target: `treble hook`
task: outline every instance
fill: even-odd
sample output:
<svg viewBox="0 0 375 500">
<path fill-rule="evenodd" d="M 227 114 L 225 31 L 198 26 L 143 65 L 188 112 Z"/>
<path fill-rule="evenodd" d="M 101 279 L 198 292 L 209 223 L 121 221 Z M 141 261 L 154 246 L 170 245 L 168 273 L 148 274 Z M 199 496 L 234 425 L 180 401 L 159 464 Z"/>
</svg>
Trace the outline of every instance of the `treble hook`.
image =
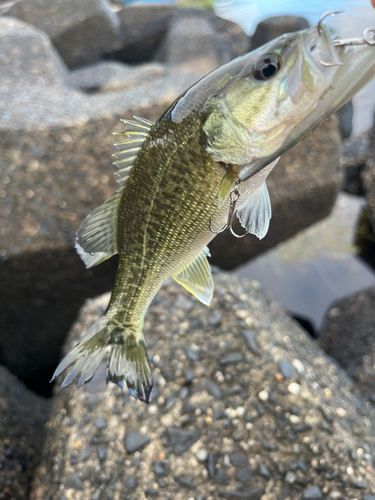
<svg viewBox="0 0 375 500">
<path fill-rule="evenodd" d="M 343 39 L 337 38 L 333 40 L 333 45 L 338 47 L 342 46 L 346 46 L 363 45 L 375 46 L 375 28 L 366 28 L 363 34 L 362 38 Z M 337 15 L 345 11 L 329 11 L 324 14 L 320 19 L 317 25 L 317 30 L 320 37 L 322 33 L 322 28 L 321 26 L 325 18 L 332 15 Z M 342 66 L 342 63 L 334 64 L 326 63 L 320 60 L 319 61 L 322 65 L 327 67 L 334 66 Z"/>
<path fill-rule="evenodd" d="M 230 199 L 230 203 L 227 221 L 224 225 L 220 230 L 216 231 L 212 228 L 212 219 L 210 216 L 209 223 L 209 230 L 215 234 L 219 234 L 225 231 L 229 227 L 231 234 L 237 238 L 242 238 L 246 236 L 249 232 L 249 225 L 246 229 L 245 234 L 241 235 L 237 235 L 234 231 L 232 226 L 237 202 L 240 197 L 240 193 L 238 187 L 240 180 L 238 179 L 235 185 L 229 194 Z"/>
</svg>

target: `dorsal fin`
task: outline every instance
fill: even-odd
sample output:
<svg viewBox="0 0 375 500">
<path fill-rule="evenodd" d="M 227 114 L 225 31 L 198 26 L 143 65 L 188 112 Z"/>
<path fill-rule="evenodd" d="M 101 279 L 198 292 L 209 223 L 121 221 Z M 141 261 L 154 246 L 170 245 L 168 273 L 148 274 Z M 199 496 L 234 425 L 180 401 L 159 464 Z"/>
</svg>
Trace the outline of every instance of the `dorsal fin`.
<svg viewBox="0 0 375 500">
<path fill-rule="evenodd" d="M 121 186 L 125 184 L 135 160 L 141 148 L 143 143 L 149 134 L 149 132 L 154 123 L 148 120 L 135 116 L 134 115 L 135 121 L 129 120 L 121 120 L 125 125 L 124 131 L 119 132 L 115 132 L 114 135 L 124 135 L 125 139 L 114 144 L 119 149 L 114 155 L 117 159 L 114 163 L 119 169 L 115 174 L 121 178 L 118 181 Z"/>
<path fill-rule="evenodd" d="M 172 277 L 175 281 L 184 287 L 204 304 L 208 305 L 211 301 L 213 293 L 213 283 L 209 264 L 207 260 L 207 256 L 211 256 L 209 250 L 206 246 L 197 257 L 184 268 Z"/>
<path fill-rule="evenodd" d="M 102 262 L 117 253 L 117 236 L 118 210 L 125 184 L 135 160 L 153 124 L 151 121 L 138 117 L 134 117 L 136 121 L 126 120 L 122 120 L 125 124 L 125 130 L 114 134 L 127 136 L 122 140 L 114 145 L 120 150 L 113 156 L 117 157 L 121 156 L 121 159 L 114 163 L 120 169 L 115 173 L 120 176 L 119 182 L 121 186 L 116 195 L 90 213 L 82 223 L 76 235 L 76 248 L 79 255 L 85 263 L 87 268 L 94 266 Z"/>
</svg>

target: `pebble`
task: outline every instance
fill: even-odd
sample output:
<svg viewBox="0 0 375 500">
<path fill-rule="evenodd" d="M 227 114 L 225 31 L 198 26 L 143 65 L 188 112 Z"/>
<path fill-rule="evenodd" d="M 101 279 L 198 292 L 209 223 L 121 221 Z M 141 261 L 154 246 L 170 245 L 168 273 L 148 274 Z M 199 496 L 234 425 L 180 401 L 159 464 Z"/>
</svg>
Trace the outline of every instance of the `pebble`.
<svg viewBox="0 0 375 500">
<path fill-rule="evenodd" d="M 135 430 L 128 430 L 125 435 L 125 448 L 127 453 L 131 454 L 136 452 L 140 450 L 151 442 L 151 437 L 147 435 L 142 434 Z"/>
<path fill-rule="evenodd" d="M 235 452 L 230 455 L 230 461 L 233 466 L 237 468 L 244 469 L 248 469 L 249 467 L 249 461 L 247 455 L 239 452 Z"/>
<path fill-rule="evenodd" d="M 200 437 L 200 433 L 197 429 L 191 430 L 184 430 L 179 428 L 173 427 L 169 427 L 167 430 L 167 434 L 169 439 L 169 443 L 172 448 L 173 453 L 176 455 L 181 455 L 191 447 Z"/>
<path fill-rule="evenodd" d="M 286 483 L 291 484 L 295 483 L 296 479 L 297 479 L 297 475 L 293 472 L 292 471 L 288 471 L 284 479 Z"/>
<path fill-rule="evenodd" d="M 153 471 L 155 475 L 160 476 L 164 476 L 166 475 L 166 471 L 163 464 L 160 462 L 155 462 L 153 465 Z"/>
<path fill-rule="evenodd" d="M 199 356 L 197 351 L 190 346 L 185 344 L 184 349 L 189 360 L 195 362 L 199 360 Z"/>
<path fill-rule="evenodd" d="M 247 500 L 257 500 L 261 498 L 264 494 L 265 492 L 264 488 L 256 488 L 256 489 L 243 493 L 235 491 L 227 490 L 219 490 L 219 497 L 232 499 Z"/>
<path fill-rule="evenodd" d="M 178 484 L 182 487 L 183 487 L 187 489 L 194 489 L 197 487 L 192 482 L 183 477 L 180 477 L 175 479 Z"/>
<path fill-rule="evenodd" d="M 70 488 L 82 491 L 85 489 L 84 485 L 82 481 L 77 473 L 74 473 L 69 477 L 65 483 L 65 488 Z"/>
<path fill-rule="evenodd" d="M 98 417 L 95 421 L 94 423 L 96 427 L 100 429 L 104 429 L 107 428 L 108 424 L 107 419 L 103 417 Z"/>
<path fill-rule="evenodd" d="M 126 485 L 129 490 L 133 490 L 137 487 L 138 483 L 137 477 L 133 476 L 127 476 Z"/>
<path fill-rule="evenodd" d="M 77 460 L 77 463 L 83 462 L 89 459 L 89 458 L 91 454 L 91 448 L 89 444 L 86 444 L 81 450 Z"/>
<path fill-rule="evenodd" d="M 209 394 L 215 398 L 215 399 L 220 400 L 222 399 L 222 392 L 219 386 L 209 379 L 205 381 L 204 388 L 208 393 Z"/>
<path fill-rule="evenodd" d="M 293 382 L 287 386 L 289 387 L 287 388 L 290 393 L 298 396 L 300 393 L 301 388 L 299 384 L 294 382 Z"/>
<path fill-rule="evenodd" d="M 279 368 L 284 378 L 288 379 L 289 378 L 293 378 L 294 374 L 295 376 L 296 371 L 294 367 L 290 362 L 283 360 L 282 360 L 278 362 Z"/>
<path fill-rule="evenodd" d="M 230 478 L 229 477 L 227 473 L 222 469 L 218 469 L 216 472 L 216 473 L 213 478 L 216 483 L 221 484 L 226 484 L 228 483 Z"/>
<path fill-rule="evenodd" d="M 216 471 L 216 465 L 218 461 L 219 456 L 218 453 L 214 452 L 210 452 L 208 456 L 208 472 L 210 477 L 213 478 L 215 477 Z"/>
<path fill-rule="evenodd" d="M 195 455 L 198 461 L 198 462 L 202 463 L 207 461 L 208 455 L 208 451 L 202 448 L 197 451 L 196 455 Z"/>
<path fill-rule="evenodd" d="M 321 499 L 322 497 L 322 493 L 321 489 L 317 486 L 308 486 L 303 492 L 303 499 L 307 500 L 316 499 Z"/>
<path fill-rule="evenodd" d="M 243 361 L 243 355 L 239 353 L 231 353 L 227 355 L 220 359 L 219 364 L 222 366 L 226 366 L 237 363 Z"/>
<path fill-rule="evenodd" d="M 107 455 L 107 447 L 104 445 L 98 445 L 96 449 L 97 453 L 97 455 L 100 461 L 104 461 Z"/>
<path fill-rule="evenodd" d="M 328 499 L 331 500 L 346 500 L 346 498 L 341 492 L 337 490 L 334 490 L 330 492 Z M 375 496 L 374 495 L 373 500 L 375 500 Z M 367 500 L 364 498 L 363 496 L 363 500 Z"/>
<path fill-rule="evenodd" d="M 222 313 L 218 310 L 213 310 L 210 314 L 208 318 L 208 322 L 207 322 L 210 327 L 219 327 L 222 321 Z"/>
<path fill-rule="evenodd" d="M 239 481 L 245 482 L 251 479 L 253 476 L 254 475 L 252 470 L 248 469 L 240 469 L 237 474 L 235 478 Z"/>
<path fill-rule="evenodd" d="M 259 399 L 264 402 L 268 401 L 269 399 L 269 395 L 268 391 L 264 390 L 263 390 L 258 393 L 258 395 Z"/>
<path fill-rule="evenodd" d="M 270 474 L 268 470 L 264 464 L 260 463 L 258 472 L 260 476 L 265 478 L 268 479 L 270 478 Z"/>
<path fill-rule="evenodd" d="M 358 489 L 366 489 L 366 484 L 362 481 L 358 481 L 352 480 L 351 482 L 352 486 Z"/>
<path fill-rule="evenodd" d="M 261 355 L 261 352 L 257 342 L 256 335 L 255 331 L 251 330 L 246 330 L 242 332 L 248 347 L 251 352 L 256 355 L 259 356 Z"/>
</svg>

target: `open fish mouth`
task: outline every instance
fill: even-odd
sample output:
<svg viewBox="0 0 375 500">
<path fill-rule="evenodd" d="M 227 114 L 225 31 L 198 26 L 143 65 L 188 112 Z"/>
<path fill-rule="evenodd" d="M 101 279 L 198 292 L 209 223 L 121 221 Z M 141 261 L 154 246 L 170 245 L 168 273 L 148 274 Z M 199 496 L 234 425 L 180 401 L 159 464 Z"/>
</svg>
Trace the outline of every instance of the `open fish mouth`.
<svg viewBox="0 0 375 500">
<path fill-rule="evenodd" d="M 311 52 L 315 50 L 321 51 L 315 59 L 322 66 L 335 68 L 331 81 L 320 96 L 311 112 L 296 125 L 286 138 L 280 147 L 271 154 L 256 160 L 243 166 L 238 173 L 238 180 L 246 181 L 278 158 L 296 144 L 306 135 L 313 130 L 324 120 L 343 106 L 363 87 L 375 76 L 375 28 L 367 28 L 361 38 L 346 39 L 336 38 L 326 45 L 330 51 L 325 52 L 318 47 L 314 41 L 320 37 L 329 37 L 328 26 L 322 21 L 329 15 L 338 14 L 338 12 L 330 12 L 323 15 L 318 24 L 306 32 L 307 36 L 304 49 Z"/>
</svg>

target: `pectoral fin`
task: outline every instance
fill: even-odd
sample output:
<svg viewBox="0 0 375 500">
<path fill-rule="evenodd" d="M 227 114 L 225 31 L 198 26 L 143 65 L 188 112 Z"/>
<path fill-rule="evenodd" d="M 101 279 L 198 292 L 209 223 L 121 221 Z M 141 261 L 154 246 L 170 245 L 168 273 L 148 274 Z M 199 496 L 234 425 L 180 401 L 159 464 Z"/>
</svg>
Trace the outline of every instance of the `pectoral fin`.
<svg viewBox="0 0 375 500">
<path fill-rule="evenodd" d="M 209 250 L 206 246 L 199 255 L 189 264 L 176 274 L 172 276 L 174 280 L 185 288 L 203 303 L 207 305 L 210 304 L 213 293 L 213 282 L 209 264 L 207 260 L 207 256 L 210 256 Z"/>
<path fill-rule="evenodd" d="M 218 207 L 221 208 L 231 190 L 232 190 L 235 184 L 237 179 L 237 175 L 231 165 L 230 165 L 221 181 L 219 192 Z"/>
<path fill-rule="evenodd" d="M 254 234 L 260 239 L 261 239 L 267 234 L 270 220 L 272 215 L 271 204 L 267 187 L 265 181 L 252 195 L 248 200 L 245 206 L 241 207 L 241 209 L 237 211 L 237 216 L 243 228 L 249 228 L 248 232 Z"/>
</svg>

